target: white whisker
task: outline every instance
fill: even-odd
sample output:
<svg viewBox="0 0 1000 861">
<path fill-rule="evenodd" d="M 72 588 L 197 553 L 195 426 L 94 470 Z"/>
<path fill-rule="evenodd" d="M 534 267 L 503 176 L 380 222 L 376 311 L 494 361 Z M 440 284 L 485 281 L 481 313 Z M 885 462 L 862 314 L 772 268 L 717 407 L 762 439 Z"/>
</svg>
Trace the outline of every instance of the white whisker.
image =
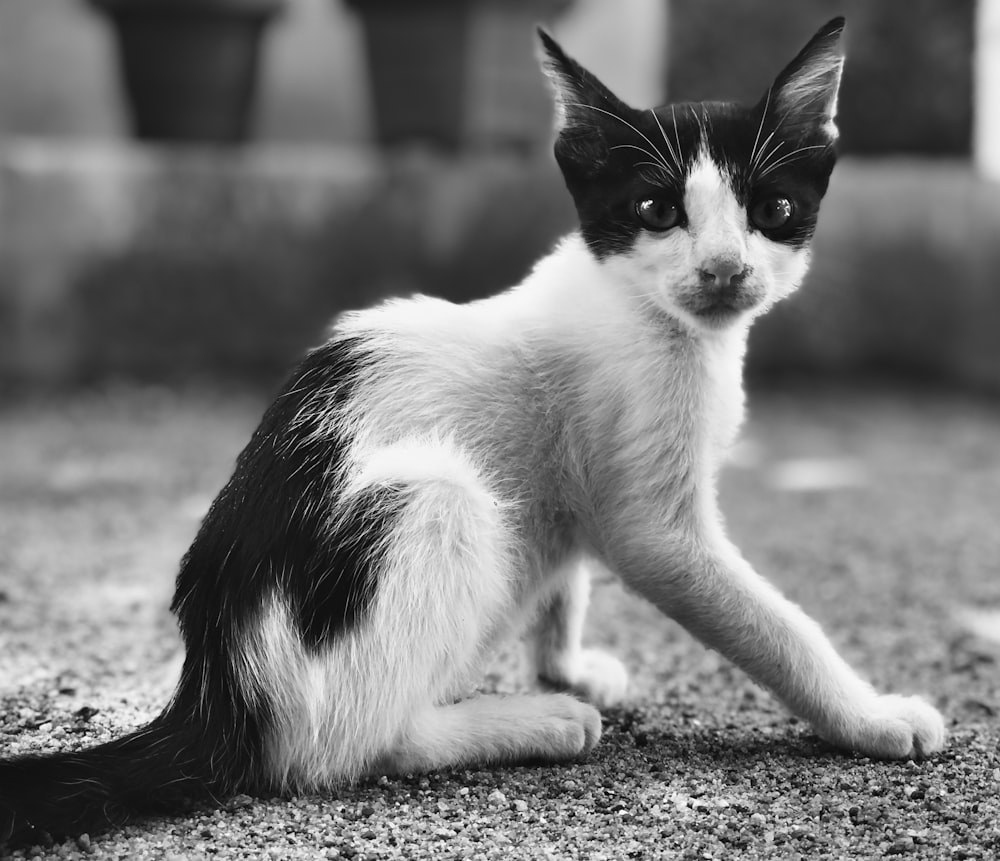
<svg viewBox="0 0 1000 861">
<path fill-rule="evenodd" d="M 761 178 L 769 173 L 803 157 L 802 154 L 808 151 L 818 149 L 826 149 L 828 145 L 823 144 L 821 145 L 813 145 L 800 148 L 786 154 L 776 161 L 770 164 L 766 170 L 761 171 L 757 176 Z"/>
<path fill-rule="evenodd" d="M 758 154 L 758 146 L 769 106 L 772 90 L 769 86 L 766 96 L 765 105 L 762 114 L 761 119 L 752 149 L 750 160 L 751 170 Z M 766 146 L 766 141 L 764 145 Z"/>
<path fill-rule="evenodd" d="M 786 117 L 783 116 L 779 118 L 775 127 L 761 145 L 758 154 L 758 163 L 755 165 L 751 164 L 751 172 L 758 171 L 762 169 L 775 155 L 778 151 L 786 142 L 780 141 L 770 152 L 766 152 L 767 145 L 780 130 L 784 122 Z"/>
<path fill-rule="evenodd" d="M 671 104 L 671 113 L 677 147 L 677 152 L 680 159 L 680 163 L 683 164 L 683 151 L 680 142 L 675 110 L 674 106 Z"/>
<path fill-rule="evenodd" d="M 637 150 L 655 161 L 657 165 L 672 175 L 673 172 L 667 163 L 658 152 L 654 154 L 647 149 L 637 145 L 627 144 L 619 144 L 609 148 L 609 151 L 612 151 L 625 148 Z"/>
<path fill-rule="evenodd" d="M 630 128 L 639 136 L 646 141 L 657 155 L 669 169 L 666 159 L 656 145 L 645 135 L 638 129 L 626 120 L 614 113 L 595 106 L 582 103 L 567 103 L 565 107 L 573 107 L 588 108 L 604 114 L 620 122 Z"/>
<path fill-rule="evenodd" d="M 674 174 L 666 169 L 661 163 L 655 162 L 646 161 L 642 161 L 633 164 L 633 168 L 638 168 L 644 166 L 649 166 L 657 168 L 663 170 L 668 173 L 669 177 L 674 177 Z"/>
<path fill-rule="evenodd" d="M 669 152 L 674 161 L 679 173 L 683 171 L 682 165 L 665 132 L 654 109 L 650 109 L 650 112 L 660 131 Z"/>
<path fill-rule="evenodd" d="M 776 132 L 772 132 L 765 141 L 761 148 L 760 157 L 760 161 L 757 165 L 751 164 L 751 171 L 759 171 L 765 168 L 775 157 L 781 148 L 785 145 L 786 141 L 782 140 L 777 143 L 770 151 L 766 151 L 767 144 Z"/>
</svg>

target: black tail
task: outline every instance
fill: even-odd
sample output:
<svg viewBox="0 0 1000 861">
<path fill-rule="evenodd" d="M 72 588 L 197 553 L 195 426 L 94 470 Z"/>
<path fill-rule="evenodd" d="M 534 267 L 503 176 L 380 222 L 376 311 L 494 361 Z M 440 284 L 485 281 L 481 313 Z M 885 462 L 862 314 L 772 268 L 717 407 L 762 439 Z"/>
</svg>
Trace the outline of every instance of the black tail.
<svg viewBox="0 0 1000 861">
<path fill-rule="evenodd" d="M 88 833 L 97 833 L 139 816 L 178 812 L 193 803 L 213 800 L 219 781 L 209 773 L 211 757 L 199 756 L 197 732 L 169 709 L 146 727 L 121 738 L 81 752 L 26 756 L 0 761 L 0 848 L 26 845 Z"/>
</svg>

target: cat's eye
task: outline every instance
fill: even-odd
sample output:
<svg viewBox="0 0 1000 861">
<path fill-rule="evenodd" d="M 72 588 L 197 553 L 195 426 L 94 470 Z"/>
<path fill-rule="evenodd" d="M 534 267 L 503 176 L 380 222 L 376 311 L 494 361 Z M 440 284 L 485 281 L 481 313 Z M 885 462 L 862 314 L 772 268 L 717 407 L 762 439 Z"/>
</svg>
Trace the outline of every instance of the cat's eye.
<svg viewBox="0 0 1000 861">
<path fill-rule="evenodd" d="M 750 213 L 750 219 L 753 225 L 763 231 L 771 231 L 779 229 L 784 226 L 791 220 L 794 213 L 793 203 L 787 198 L 780 195 L 759 199 L 752 207 Z"/>
<path fill-rule="evenodd" d="M 683 216 L 681 208 L 670 200 L 662 198 L 648 198 L 637 201 L 635 205 L 635 212 L 638 219 L 643 226 L 650 230 L 657 231 L 664 231 L 672 229 L 680 224 Z"/>
</svg>

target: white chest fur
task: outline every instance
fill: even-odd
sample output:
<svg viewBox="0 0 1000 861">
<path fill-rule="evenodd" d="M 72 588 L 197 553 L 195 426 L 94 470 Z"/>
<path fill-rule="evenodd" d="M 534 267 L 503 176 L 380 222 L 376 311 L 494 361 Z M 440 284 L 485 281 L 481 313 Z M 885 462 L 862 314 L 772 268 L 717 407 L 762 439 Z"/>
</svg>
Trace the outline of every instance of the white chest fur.
<svg viewBox="0 0 1000 861">
<path fill-rule="evenodd" d="M 622 450 L 634 449 L 637 459 L 683 461 L 712 472 L 737 435 L 744 413 L 742 367 L 750 319 L 738 321 L 728 328 L 712 331 L 698 330 L 639 299 L 617 279 L 615 267 L 598 267 L 579 241 L 572 238 L 541 266 L 516 295 L 522 299 L 530 295 L 536 320 L 546 320 L 544 337 L 556 354 L 569 357 L 560 367 L 574 379 L 562 381 L 561 389 L 575 393 L 579 401 L 569 407 L 581 414 L 592 431 L 592 443 Z"/>
</svg>

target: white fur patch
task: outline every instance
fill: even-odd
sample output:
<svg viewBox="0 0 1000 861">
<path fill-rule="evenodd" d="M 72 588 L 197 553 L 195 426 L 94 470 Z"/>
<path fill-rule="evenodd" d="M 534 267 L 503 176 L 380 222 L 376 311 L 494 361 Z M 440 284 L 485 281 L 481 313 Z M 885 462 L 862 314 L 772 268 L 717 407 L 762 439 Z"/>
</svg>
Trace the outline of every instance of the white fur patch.
<svg viewBox="0 0 1000 861">
<path fill-rule="evenodd" d="M 356 780 L 391 750 L 425 708 L 448 701 L 471 685 L 482 657 L 507 615 L 511 585 L 510 538 L 501 510 L 465 459 L 443 443 L 418 446 L 414 441 L 370 455 L 370 463 L 361 463 L 356 484 L 388 482 L 404 485 L 406 502 L 390 539 L 369 616 L 315 652 L 303 646 L 289 607 L 275 598 L 264 609 L 236 667 L 247 688 L 271 705 L 275 723 L 267 754 L 272 779 L 285 788 L 312 788 Z"/>
<path fill-rule="evenodd" d="M 706 321 L 696 311 L 704 290 L 700 270 L 711 271 L 721 265 L 748 272 L 744 288 L 748 298 L 748 307 L 725 324 L 730 327 L 745 328 L 751 320 L 796 289 L 807 271 L 809 259 L 808 251 L 772 241 L 750 228 L 746 211 L 737 199 L 728 176 L 706 153 L 702 151 L 691 170 L 685 187 L 684 204 L 689 224 L 661 234 L 641 233 L 629 253 L 611 256 L 602 265 L 610 278 L 626 289 L 635 303 L 662 308 L 677 320 L 696 331 L 718 331 L 718 321 Z"/>
<path fill-rule="evenodd" d="M 697 268 L 707 268 L 714 260 L 731 260 L 741 268 L 747 264 L 746 238 L 748 233 L 746 212 L 735 196 L 728 175 L 703 151 L 689 173 L 685 188 L 684 203 L 689 223 L 688 229 L 692 244 L 692 261 Z"/>
<path fill-rule="evenodd" d="M 354 493 L 368 486 L 400 483 L 412 487 L 419 487 L 429 483 L 442 483 L 453 486 L 456 492 L 476 497 L 482 496 L 481 504 L 495 504 L 494 500 L 484 489 L 476 471 L 465 455 L 458 450 L 454 444 L 438 441 L 430 443 L 411 437 L 368 453 L 355 454 L 359 467 L 352 476 L 347 488 L 347 493 Z"/>
</svg>

